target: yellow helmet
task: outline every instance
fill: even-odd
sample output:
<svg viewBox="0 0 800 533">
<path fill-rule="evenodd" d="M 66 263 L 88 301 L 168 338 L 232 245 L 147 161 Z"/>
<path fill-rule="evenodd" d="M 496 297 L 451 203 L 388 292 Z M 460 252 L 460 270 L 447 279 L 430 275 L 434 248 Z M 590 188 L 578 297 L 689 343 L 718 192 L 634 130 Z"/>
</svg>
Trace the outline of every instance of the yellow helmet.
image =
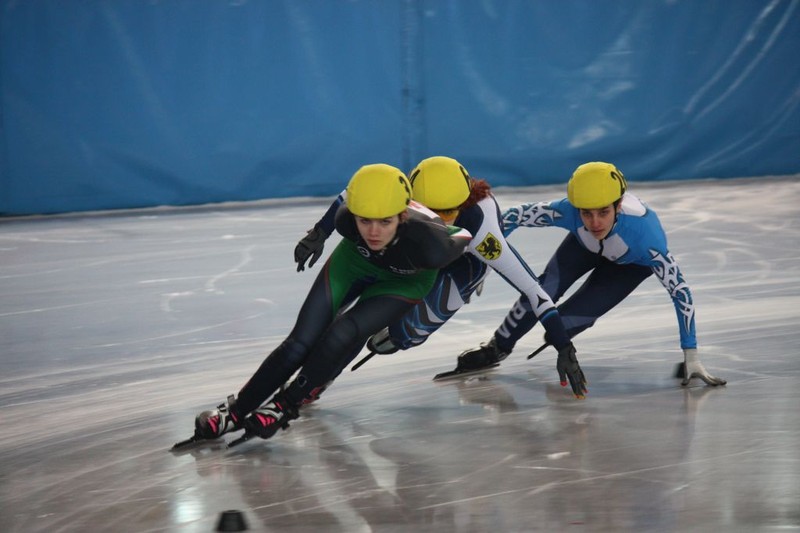
<svg viewBox="0 0 800 533">
<path fill-rule="evenodd" d="M 613 164 L 602 162 L 588 162 L 577 167 L 568 183 L 567 192 L 569 202 L 575 207 L 581 209 L 598 209 L 609 205 L 620 199 L 626 191 L 627 185 L 623 174 Z"/>
<path fill-rule="evenodd" d="M 399 214 L 407 208 L 411 198 L 411 186 L 405 174 L 397 168 L 386 164 L 369 164 L 361 167 L 352 177 L 347 187 L 346 204 L 351 213 L 360 217 L 374 219 L 383 219 Z"/>
<path fill-rule="evenodd" d="M 414 200 L 433 210 L 447 210 L 457 208 L 466 201 L 470 193 L 470 176 L 464 167 L 454 159 L 442 156 L 434 156 L 421 161 L 411 173 L 410 178 Z"/>
</svg>

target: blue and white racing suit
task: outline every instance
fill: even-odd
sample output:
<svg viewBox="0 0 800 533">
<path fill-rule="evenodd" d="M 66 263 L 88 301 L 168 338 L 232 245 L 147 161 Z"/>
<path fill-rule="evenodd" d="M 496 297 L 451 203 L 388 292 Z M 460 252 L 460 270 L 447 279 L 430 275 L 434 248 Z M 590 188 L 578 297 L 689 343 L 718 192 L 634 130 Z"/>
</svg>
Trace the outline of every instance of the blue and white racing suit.
<svg viewBox="0 0 800 533">
<path fill-rule="evenodd" d="M 668 292 L 675 308 L 679 328 L 681 349 L 696 348 L 695 308 L 690 288 L 686 282 L 677 263 L 668 250 L 666 235 L 655 212 L 636 196 L 626 192 L 622 198 L 621 207 L 611 232 L 602 240 L 596 239 L 584 226 L 578 209 L 571 205 L 566 198 L 556 201 L 523 204 L 506 210 L 503 215 L 506 236 L 519 227 L 541 227 L 554 226 L 566 229 L 569 233 L 548 263 L 540 278 L 543 288 L 556 303 L 572 285 L 587 272 L 591 272 L 581 287 L 558 307 L 561 316 L 570 338 L 593 325 L 598 318 L 617 305 L 648 277 L 654 274 Z M 501 349 L 508 351 L 536 324 L 538 318 L 524 295 L 514 305 L 495 334 L 496 342 Z"/>
</svg>

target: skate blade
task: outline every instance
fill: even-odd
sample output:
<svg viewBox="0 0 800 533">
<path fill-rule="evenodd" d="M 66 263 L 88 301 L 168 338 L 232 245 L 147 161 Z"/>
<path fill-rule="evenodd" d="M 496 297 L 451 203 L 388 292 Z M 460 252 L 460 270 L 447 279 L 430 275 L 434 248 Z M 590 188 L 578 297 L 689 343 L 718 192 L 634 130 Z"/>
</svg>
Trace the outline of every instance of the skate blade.
<svg viewBox="0 0 800 533">
<path fill-rule="evenodd" d="M 175 443 L 170 449 L 170 451 L 179 451 L 190 447 L 195 444 L 199 442 L 205 441 L 208 439 L 202 439 L 195 436 L 193 436 L 188 439 Z"/>
<path fill-rule="evenodd" d="M 493 370 L 500 366 L 500 362 L 495 364 L 477 369 L 471 370 L 454 370 L 441 373 L 438 374 L 433 377 L 433 381 L 445 381 L 451 379 L 464 378 L 485 373 Z"/>
<path fill-rule="evenodd" d="M 527 357 L 528 361 L 534 357 L 551 345 L 549 343 L 545 343 L 538 348 L 530 354 Z"/>
<path fill-rule="evenodd" d="M 202 446 L 217 449 L 225 442 L 221 441 L 219 437 L 213 438 L 205 438 L 195 435 L 188 439 L 179 442 L 175 444 L 170 448 L 170 452 L 182 452 L 192 450 Z"/>
<path fill-rule="evenodd" d="M 233 440 L 227 444 L 227 448 L 232 448 L 249 440 L 256 436 L 254 433 L 246 433 L 238 438 Z"/>
</svg>

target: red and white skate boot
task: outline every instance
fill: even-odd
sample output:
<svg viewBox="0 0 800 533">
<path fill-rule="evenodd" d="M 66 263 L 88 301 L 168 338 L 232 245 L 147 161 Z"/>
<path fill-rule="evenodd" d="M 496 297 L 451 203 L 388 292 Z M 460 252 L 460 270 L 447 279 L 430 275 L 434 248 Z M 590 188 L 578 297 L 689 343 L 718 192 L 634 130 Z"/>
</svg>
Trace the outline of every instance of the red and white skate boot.
<svg viewBox="0 0 800 533">
<path fill-rule="evenodd" d="M 289 403 L 281 393 L 274 395 L 273 399 L 263 405 L 248 415 L 244 421 L 244 426 L 246 433 L 265 439 L 272 437 L 279 429 L 285 429 L 289 427 L 289 422 L 297 418 L 299 414 L 297 407 Z"/>
<path fill-rule="evenodd" d="M 238 430 L 243 428 L 241 417 L 236 414 L 234 395 L 230 395 L 225 402 L 219 405 L 214 409 L 201 412 L 195 419 L 195 437 L 203 439 L 216 439 L 229 432 Z"/>
</svg>

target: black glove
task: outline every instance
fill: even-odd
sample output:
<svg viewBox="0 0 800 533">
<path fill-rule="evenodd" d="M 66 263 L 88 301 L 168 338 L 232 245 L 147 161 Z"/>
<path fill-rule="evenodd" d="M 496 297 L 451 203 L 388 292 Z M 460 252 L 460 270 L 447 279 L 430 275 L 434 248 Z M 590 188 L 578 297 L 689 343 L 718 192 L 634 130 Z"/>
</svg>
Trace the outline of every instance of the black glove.
<svg viewBox="0 0 800 533">
<path fill-rule="evenodd" d="M 567 379 L 571 387 L 576 398 L 584 400 L 586 391 L 587 392 L 585 376 L 578 362 L 574 345 L 570 343 L 558 351 L 557 368 L 562 386 L 567 386 Z"/>
<path fill-rule="evenodd" d="M 324 242 L 327 238 L 330 235 L 318 226 L 316 226 L 308 231 L 307 235 L 301 239 L 294 249 L 294 258 L 297 265 L 297 272 L 305 270 L 305 262 L 311 257 L 308 267 L 312 267 L 322 254 L 324 246 Z"/>
</svg>

